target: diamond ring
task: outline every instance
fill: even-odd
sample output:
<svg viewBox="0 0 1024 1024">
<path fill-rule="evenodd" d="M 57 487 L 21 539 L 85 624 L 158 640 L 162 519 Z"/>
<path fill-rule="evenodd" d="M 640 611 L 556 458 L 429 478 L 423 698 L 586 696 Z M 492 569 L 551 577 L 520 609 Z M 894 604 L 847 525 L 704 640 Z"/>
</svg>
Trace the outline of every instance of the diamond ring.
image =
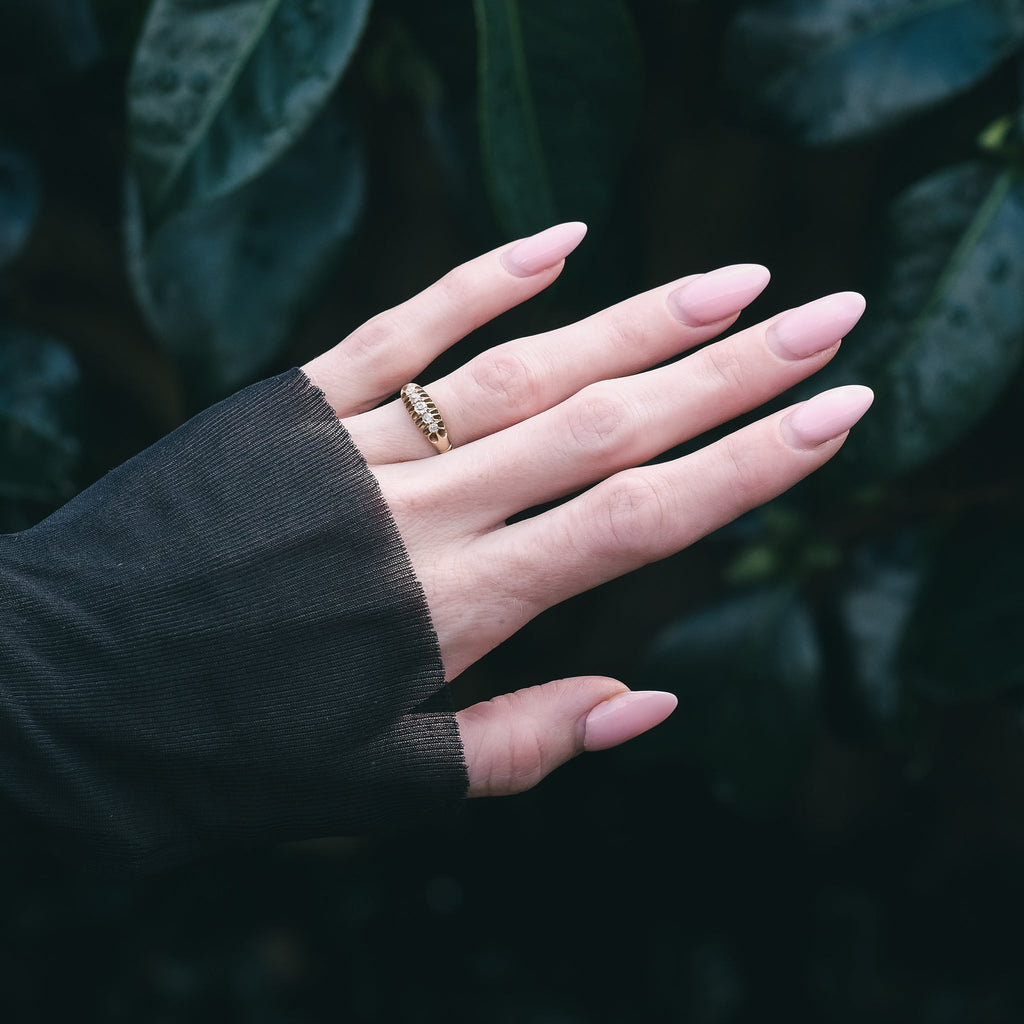
<svg viewBox="0 0 1024 1024">
<path fill-rule="evenodd" d="M 445 453 L 452 448 L 445 423 L 434 402 L 422 387 L 414 383 L 408 383 L 401 389 L 400 396 L 407 411 L 417 426 L 439 453 Z"/>
</svg>

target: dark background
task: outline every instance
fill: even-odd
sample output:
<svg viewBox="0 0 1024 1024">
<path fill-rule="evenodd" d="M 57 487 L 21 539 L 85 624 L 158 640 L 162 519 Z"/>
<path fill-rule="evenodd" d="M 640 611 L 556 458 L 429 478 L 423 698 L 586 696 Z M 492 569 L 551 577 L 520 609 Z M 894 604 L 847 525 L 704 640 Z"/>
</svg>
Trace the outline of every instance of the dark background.
<svg viewBox="0 0 1024 1024">
<path fill-rule="evenodd" d="M 1024 913 L 1024 726 L 1022 722 L 1020 360 L 1024 338 L 1024 202 L 1019 191 L 1022 4 L 965 0 L 928 13 L 914 2 L 660 0 L 431 4 L 378 0 L 319 102 L 316 121 L 279 152 L 251 157 L 244 180 L 155 200 L 134 98 L 167 73 L 144 4 L 6 0 L 0 23 L 0 526 L 20 530 L 207 403 L 252 379 L 303 361 L 467 257 L 557 219 L 587 218 L 592 231 L 551 292 L 478 332 L 450 356 L 460 361 L 501 339 L 567 322 L 650 285 L 731 262 L 765 262 L 774 281 L 744 323 L 835 289 L 863 289 L 872 312 L 848 341 L 827 383 L 862 381 L 876 387 L 879 402 L 843 456 L 813 481 L 691 550 L 576 599 L 535 621 L 458 681 L 463 703 L 564 675 L 594 672 L 679 693 L 680 709 L 664 726 L 622 749 L 579 759 L 521 798 L 468 804 L 455 821 L 396 838 L 326 842 L 226 857 L 134 882 L 87 877 L 7 833 L 0 845 L 0 1006 L 4 1020 L 162 1021 L 683 1021 L 705 1024 L 757 1021 L 1006 1022 L 1024 1013 L 1019 921 Z M 495 163 L 495 153 L 522 153 L 516 91 L 487 77 L 515 45 L 526 66 L 545 166 Z M 209 251 L 240 223 L 253 233 L 207 276 L 234 280 L 243 302 L 220 307 L 189 278 L 189 253 Z M 152 8 L 196 39 L 172 60 L 174 73 L 199 75 L 205 57 L 189 14 L 218 4 L 159 1 Z M 314 1 L 280 5 L 299 18 L 320 16 Z M 309 209 L 331 227 L 313 243 Z M 144 237 L 141 264 L 126 239 Z"/>
</svg>

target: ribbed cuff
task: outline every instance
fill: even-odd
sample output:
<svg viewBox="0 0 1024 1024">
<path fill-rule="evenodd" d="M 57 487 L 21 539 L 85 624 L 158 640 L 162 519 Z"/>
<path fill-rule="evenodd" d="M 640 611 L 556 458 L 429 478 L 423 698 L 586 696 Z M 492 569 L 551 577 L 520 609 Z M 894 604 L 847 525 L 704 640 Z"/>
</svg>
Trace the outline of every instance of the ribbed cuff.
<svg viewBox="0 0 1024 1024">
<path fill-rule="evenodd" d="M 71 856 L 131 869 L 160 867 L 230 845 L 371 832 L 399 827 L 462 798 L 467 786 L 464 757 L 425 597 L 375 479 L 319 390 L 295 369 L 211 408 L 112 473 L 35 528 L 0 540 L 0 799 L 38 824 Z"/>
</svg>

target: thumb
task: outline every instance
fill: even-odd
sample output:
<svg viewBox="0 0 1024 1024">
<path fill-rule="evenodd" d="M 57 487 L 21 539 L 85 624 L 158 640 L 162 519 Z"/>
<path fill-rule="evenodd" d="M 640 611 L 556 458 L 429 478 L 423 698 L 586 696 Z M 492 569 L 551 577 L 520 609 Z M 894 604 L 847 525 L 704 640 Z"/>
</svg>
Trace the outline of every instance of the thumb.
<svg viewBox="0 0 1024 1024">
<path fill-rule="evenodd" d="M 470 797 L 510 795 L 528 790 L 556 768 L 583 751 L 601 750 L 623 743 L 662 722 L 674 709 L 678 701 L 673 694 L 657 691 L 631 691 L 620 682 L 605 677 L 579 677 L 560 680 L 493 698 L 456 713 L 466 758 Z"/>
</svg>

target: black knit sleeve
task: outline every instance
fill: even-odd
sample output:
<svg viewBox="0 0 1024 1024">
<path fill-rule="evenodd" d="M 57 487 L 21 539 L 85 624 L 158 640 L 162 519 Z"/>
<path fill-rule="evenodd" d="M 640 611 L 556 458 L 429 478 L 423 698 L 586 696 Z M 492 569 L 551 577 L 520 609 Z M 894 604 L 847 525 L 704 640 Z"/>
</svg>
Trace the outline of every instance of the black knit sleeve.
<svg viewBox="0 0 1024 1024">
<path fill-rule="evenodd" d="M 297 369 L 247 390 L 202 414 L 106 477 L 35 528 L 0 539 L 0 804 L 76 858 L 124 869 L 160 867 L 233 845 L 393 829 L 462 798 L 467 785 L 464 758 L 425 597 L 375 479 L 318 389 Z"/>
</svg>

